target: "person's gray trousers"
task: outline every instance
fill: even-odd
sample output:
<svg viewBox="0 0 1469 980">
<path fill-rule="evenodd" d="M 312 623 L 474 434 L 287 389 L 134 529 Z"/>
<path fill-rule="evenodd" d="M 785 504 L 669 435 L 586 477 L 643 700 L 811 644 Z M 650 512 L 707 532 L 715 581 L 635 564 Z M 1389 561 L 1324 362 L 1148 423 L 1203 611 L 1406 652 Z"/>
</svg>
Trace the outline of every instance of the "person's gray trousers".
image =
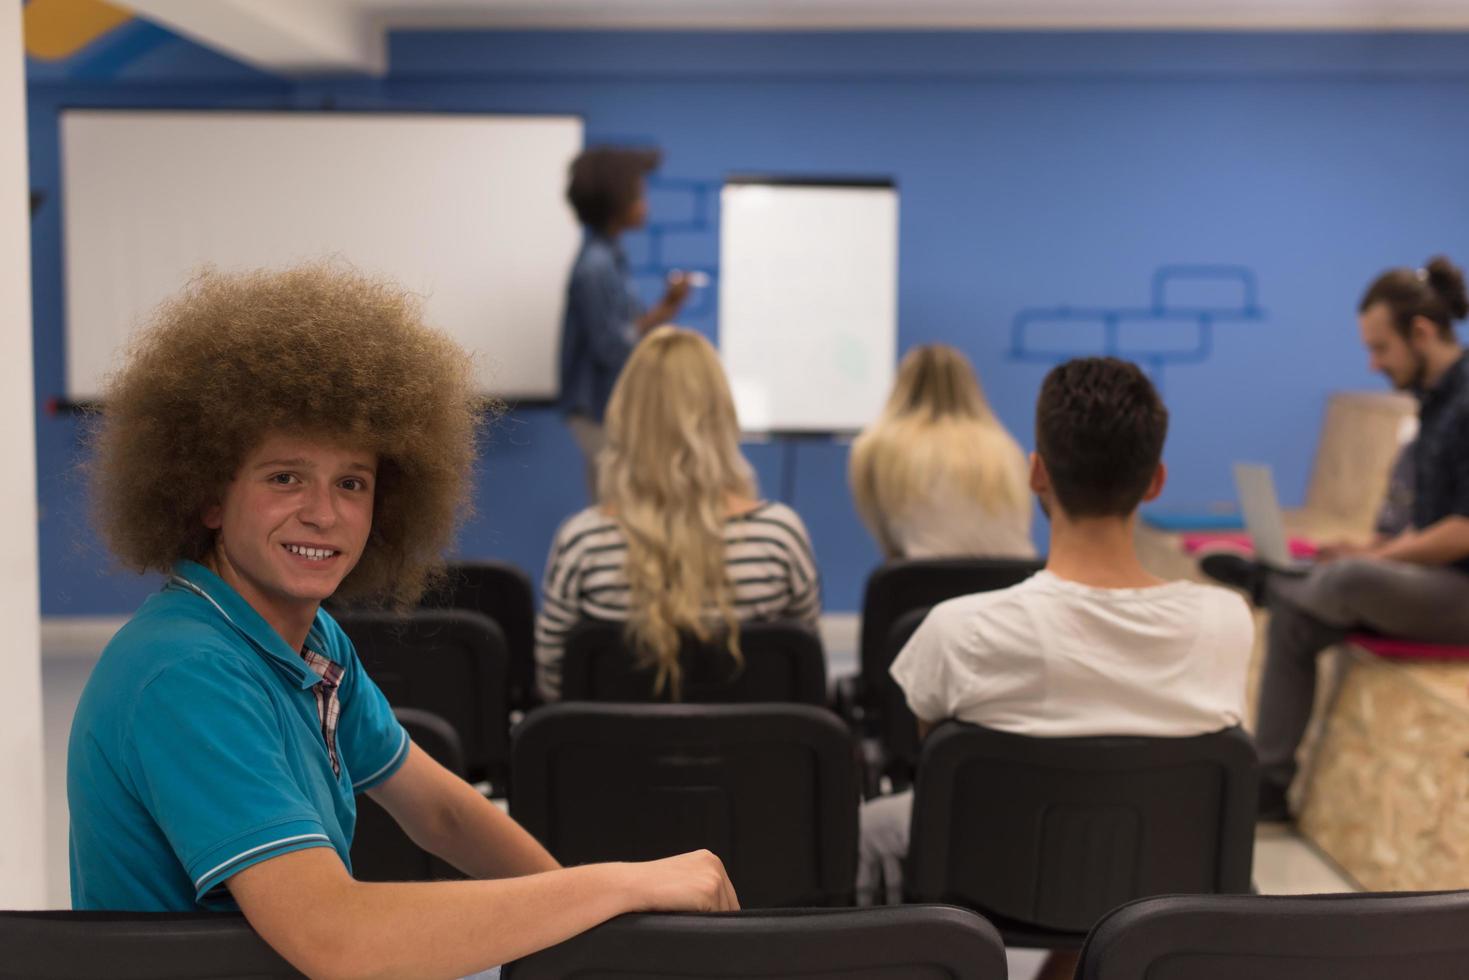
<svg viewBox="0 0 1469 980">
<path fill-rule="evenodd" d="M 1403 639 L 1442 643 L 1469 644 L 1469 575 L 1454 568 L 1361 558 L 1348 558 L 1315 566 L 1307 575 L 1271 574 L 1268 591 L 1270 619 L 1255 735 L 1263 779 L 1284 789 L 1295 776 L 1297 749 L 1307 728 L 1315 697 L 1318 653 L 1344 639 L 1350 631 L 1363 629 Z"/>
<path fill-rule="evenodd" d="M 596 504 L 598 497 L 598 458 L 608 442 L 604 425 L 583 414 L 576 413 L 566 416 L 566 422 L 585 460 L 586 481 L 591 504 Z"/>
</svg>

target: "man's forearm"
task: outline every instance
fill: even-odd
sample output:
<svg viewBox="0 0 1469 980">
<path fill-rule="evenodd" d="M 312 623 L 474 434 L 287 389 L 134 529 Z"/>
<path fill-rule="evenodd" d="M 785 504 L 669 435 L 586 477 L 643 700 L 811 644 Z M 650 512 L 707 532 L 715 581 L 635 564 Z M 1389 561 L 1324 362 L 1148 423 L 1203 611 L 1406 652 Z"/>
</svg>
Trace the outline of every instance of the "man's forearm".
<svg viewBox="0 0 1469 980">
<path fill-rule="evenodd" d="M 514 877 L 559 869 L 560 865 L 533 836 L 492 803 L 475 793 L 473 799 L 456 801 L 437 840 L 427 842 L 427 849 L 466 874 L 478 878 L 495 878 Z"/>
<path fill-rule="evenodd" d="M 251 925 L 271 946 L 305 974 L 320 978 L 436 977 L 455 978 L 501 964 L 562 941 L 621 913 L 633 911 L 733 911 L 739 904 L 720 860 L 707 850 L 639 864 L 599 864 L 496 880 L 416 883 L 365 883 L 354 881 L 333 849 L 317 847 L 276 856 L 239 872 L 226 883 Z"/>
<path fill-rule="evenodd" d="M 431 759 L 416 745 L 411 746 L 406 762 L 391 778 L 369 792 L 373 799 L 382 805 L 415 843 L 475 878 L 512 877 L 555 869 L 560 866 L 535 839 L 475 789 Z"/>
<path fill-rule="evenodd" d="M 300 871 L 299 890 L 272 903 L 252 901 L 246 885 L 236 895 L 255 929 L 300 970 L 316 978 L 457 978 L 502 964 L 564 940 L 639 905 L 631 888 L 635 866 L 602 864 L 501 880 L 417 883 L 361 883 L 348 877 L 338 861 L 334 876 L 325 860 Z M 325 907 L 307 908 L 294 897 L 315 894 Z M 302 921 L 312 921 L 314 928 L 302 928 Z"/>
<path fill-rule="evenodd" d="M 381 969 L 369 975 L 385 977 L 461 977 L 554 945 L 635 907 L 620 875 L 627 876 L 629 865 L 591 865 L 487 882 L 404 884 L 358 884 L 346 916 L 363 925 L 358 934 L 382 936 L 381 946 L 361 962 L 381 964 Z"/>
<path fill-rule="evenodd" d="M 1469 518 L 1451 515 L 1419 531 L 1408 531 L 1371 550 L 1371 557 L 1426 565 L 1447 565 L 1469 557 Z"/>
</svg>

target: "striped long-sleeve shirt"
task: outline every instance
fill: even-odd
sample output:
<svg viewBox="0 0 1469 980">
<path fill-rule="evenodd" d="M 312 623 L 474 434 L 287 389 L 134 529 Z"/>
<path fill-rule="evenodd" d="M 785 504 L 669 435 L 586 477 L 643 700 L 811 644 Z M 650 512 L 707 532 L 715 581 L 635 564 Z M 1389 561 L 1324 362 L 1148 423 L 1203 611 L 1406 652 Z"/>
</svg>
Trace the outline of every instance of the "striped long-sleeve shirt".
<svg viewBox="0 0 1469 980">
<path fill-rule="evenodd" d="M 559 698 L 561 664 L 566 636 L 583 617 L 625 622 L 629 617 L 629 585 L 625 567 L 628 542 L 619 524 L 596 508 L 586 509 L 564 521 L 553 540 L 543 583 L 543 605 L 536 622 L 535 641 L 537 688 L 544 700 Z M 820 611 L 819 577 L 807 532 L 799 516 L 785 504 L 766 502 L 745 513 L 727 518 L 724 527 L 725 555 L 736 616 L 741 620 L 790 619 L 816 626 Z"/>
</svg>

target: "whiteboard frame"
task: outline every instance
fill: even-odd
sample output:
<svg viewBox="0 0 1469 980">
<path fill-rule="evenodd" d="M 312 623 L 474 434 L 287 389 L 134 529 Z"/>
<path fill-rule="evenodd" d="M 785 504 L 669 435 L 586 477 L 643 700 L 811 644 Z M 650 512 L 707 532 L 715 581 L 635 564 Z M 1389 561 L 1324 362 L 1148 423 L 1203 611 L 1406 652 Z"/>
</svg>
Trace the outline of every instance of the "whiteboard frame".
<svg viewBox="0 0 1469 980">
<path fill-rule="evenodd" d="M 776 438 L 850 437 L 872 423 L 886 401 L 896 373 L 898 342 L 899 250 L 901 195 L 897 179 L 884 176 L 787 175 L 742 173 L 727 176 L 721 189 L 719 347 L 735 398 L 742 431 L 751 439 Z M 739 351 L 739 344 L 729 344 L 728 328 L 735 303 L 729 288 L 732 279 L 738 289 L 743 271 L 736 267 L 733 278 L 729 260 L 730 211 L 726 206 L 730 189 L 757 187 L 826 190 L 869 190 L 887 192 L 891 195 L 891 268 L 890 293 L 884 300 L 888 316 L 881 328 L 886 335 L 874 345 L 877 361 L 867 409 L 842 418 L 814 421 L 799 417 L 784 417 L 779 409 L 751 411 L 751 403 L 764 398 L 746 389 L 745 365 L 767 357 L 788 356 L 785 349 Z M 767 421 L 769 413 L 778 416 Z"/>
</svg>

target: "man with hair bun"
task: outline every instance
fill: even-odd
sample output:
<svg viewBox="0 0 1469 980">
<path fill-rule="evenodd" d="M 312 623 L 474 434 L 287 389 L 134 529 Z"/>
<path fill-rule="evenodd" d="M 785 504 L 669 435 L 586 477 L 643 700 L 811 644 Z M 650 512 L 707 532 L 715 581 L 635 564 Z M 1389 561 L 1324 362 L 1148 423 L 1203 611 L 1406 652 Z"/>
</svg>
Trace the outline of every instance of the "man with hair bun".
<svg viewBox="0 0 1469 980">
<path fill-rule="evenodd" d="M 149 911 L 240 910 L 267 943 L 308 976 L 464 977 L 552 945 L 625 911 L 732 910 L 737 900 L 718 858 L 704 851 L 641 864 L 603 864 L 564 869 L 516 822 L 414 745 L 321 601 L 336 595 L 411 605 L 435 572 L 467 508 L 480 413 L 467 354 L 445 336 L 423 325 L 417 302 L 397 286 L 327 264 L 239 275 L 205 273 L 157 312 L 104 394 L 104 412 L 93 437 L 92 478 L 99 529 L 124 566 L 166 574 L 167 582 L 111 640 L 89 680 L 74 718 L 68 761 L 73 905 L 80 909 Z M 413 840 L 477 881 L 365 884 L 352 878 L 350 856 L 358 792 L 381 804 Z"/>
<path fill-rule="evenodd" d="M 1256 733 L 1262 770 L 1260 817 L 1267 820 L 1289 820 L 1287 792 L 1297 770 L 1296 754 L 1311 717 L 1317 676 L 1317 653 L 1343 640 L 1350 631 L 1363 629 L 1414 641 L 1469 644 L 1469 365 L 1454 331 L 1454 322 L 1469 315 L 1463 272 L 1444 256 L 1436 256 L 1420 269 L 1394 268 L 1373 280 L 1359 302 L 1359 330 L 1373 370 L 1381 373 L 1399 390 L 1414 394 L 1420 403 L 1418 436 L 1410 451 L 1405 484 L 1412 485 L 1411 522 L 1405 530 L 1367 545 L 1339 544 L 1322 549 L 1319 562 L 1306 576 L 1275 573 L 1239 556 L 1214 555 L 1201 562 L 1204 572 L 1245 589 L 1271 610 Z"/>
</svg>

